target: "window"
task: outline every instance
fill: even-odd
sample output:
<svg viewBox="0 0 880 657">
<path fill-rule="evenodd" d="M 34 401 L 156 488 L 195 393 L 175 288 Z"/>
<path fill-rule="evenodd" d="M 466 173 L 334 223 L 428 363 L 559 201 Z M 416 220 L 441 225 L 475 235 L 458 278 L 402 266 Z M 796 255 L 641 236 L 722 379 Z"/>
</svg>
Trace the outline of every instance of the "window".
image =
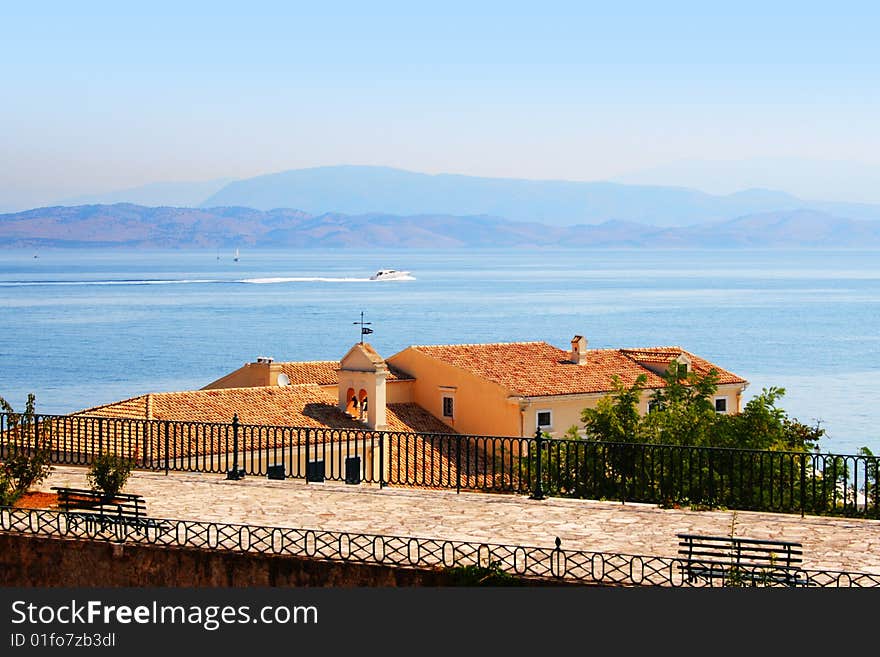
<svg viewBox="0 0 880 657">
<path fill-rule="evenodd" d="M 542 411 L 537 411 L 537 428 L 543 429 L 552 427 L 552 412 L 549 410 Z"/>
<path fill-rule="evenodd" d="M 657 402 L 650 399 L 647 403 L 647 414 L 662 409 L 661 405 Z"/>
<path fill-rule="evenodd" d="M 454 403 L 453 398 L 445 395 L 442 399 L 442 413 L 444 417 L 448 417 L 450 418 L 454 417 Z"/>
<path fill-rule="evenodd" d="M 727 413 L 727 397 L 718 397 L 720 398 L 715 398 L 714 402 L 715 406 L 715 411 L 718 413 Z"/>
</svg>

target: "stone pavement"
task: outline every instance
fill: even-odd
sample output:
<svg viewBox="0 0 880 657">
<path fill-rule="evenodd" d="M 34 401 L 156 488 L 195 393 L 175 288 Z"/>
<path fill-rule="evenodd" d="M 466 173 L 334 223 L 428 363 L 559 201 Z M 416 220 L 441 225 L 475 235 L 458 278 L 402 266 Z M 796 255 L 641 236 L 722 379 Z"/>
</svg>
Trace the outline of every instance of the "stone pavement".
<svg viewBox="0 0 880 657">
<path fill-rule="evenodd" d="M 125 492 L 144 495 L 149 515 L 158 518 L 204 520 L 259 525 L 550 547 L 558 536 L 564 549 L 659 556 L 676 556 L 678 547 L 676 533 L 683 532 L 728 536 L 733 521 L 735 536 L 791 540 L 803 543 L 805 569 L 842 570 L 880 574 L 880 521 L 737 511 L 693 511 L 686 509 L 660 509 L 656 505 L 553 498 L 538 502 L 523 496 L 396 488 L 336 483 L 308 484 L 301 480 L 280 481 L 250 476 L 241 481 L 228 481 L 220 474 L 134 472 L 126 485 Z M 87 487 L 85 467 L 58 466 L 39 489 L 49 491 L 51 486 Z"/>
</svg>

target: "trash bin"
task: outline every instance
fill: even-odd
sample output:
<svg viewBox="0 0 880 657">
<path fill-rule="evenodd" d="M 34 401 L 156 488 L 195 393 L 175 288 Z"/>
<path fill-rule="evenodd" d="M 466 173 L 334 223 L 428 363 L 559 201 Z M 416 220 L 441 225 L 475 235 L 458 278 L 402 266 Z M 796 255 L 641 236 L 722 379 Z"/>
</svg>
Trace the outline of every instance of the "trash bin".
<svg viewBox="0 0 880 657">
<path fill-rule="evenodd" d="M 316 460 L 314 461 L 308 461 L 306 468 L 306 477 L 308 482 L 323 482 L 324 480 L 325 469 L 323 460 Z"/>
<path fill-rule="evenodd" d="M 345 484 L 359 484 L 361 481 L 361 459 L 358 455 L 353 457 L 347 457 L 345 460 Z"/>
</svg>

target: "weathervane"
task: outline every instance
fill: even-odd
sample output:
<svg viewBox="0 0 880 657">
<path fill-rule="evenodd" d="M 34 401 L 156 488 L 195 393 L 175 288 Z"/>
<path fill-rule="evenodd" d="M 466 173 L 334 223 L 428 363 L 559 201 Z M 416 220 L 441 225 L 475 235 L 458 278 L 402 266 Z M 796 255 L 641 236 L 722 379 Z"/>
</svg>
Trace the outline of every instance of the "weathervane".
<svg viewBox="0 0 880 657">
<path fill-rule="evenodd" d="M 362 310 L 360 314 L 361 318 L 359 322 L 354 322 L 353 325 L 360 325 L 360 335 L 361 333 L 360 343 L 363 344 L 363 336 L 374 333 L 372 329 L 366 327 L 372 323 L 370 322 L 364 322 L 364 313 Z"/>
</svg>

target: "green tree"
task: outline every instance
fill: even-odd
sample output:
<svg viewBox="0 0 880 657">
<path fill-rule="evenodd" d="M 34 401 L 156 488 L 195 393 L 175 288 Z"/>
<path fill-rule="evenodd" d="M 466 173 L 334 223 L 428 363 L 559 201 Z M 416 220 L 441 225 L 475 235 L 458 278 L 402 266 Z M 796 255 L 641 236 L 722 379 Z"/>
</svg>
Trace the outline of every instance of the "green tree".
<svg viewBox="0 0 880 657">
<path fill-rule="evenodd" d="M 868 447 L 864 446 L 858 451 L 858 455 L 866 457 L 865 480 L 863 491 L 866 511 L 875 515 L 880 505 L 880 458 L 876 457 Z"/>
<path fill-rule="evenodd" d="M 818 424 L 812 427 L 788 416 L 786 412 L 778 406 L 778 402 L 785 394 L 785 388 L 771 387 L 764 389 L 747 403 L 741 413 L 729 415 L 719 415 L 711 442 L 712 446 L 733 447 L 751 449 L 785 451 L 811 451 L 817 448 L 819 441 L 826 431 Z"/>
<path fill-rule="evenodd" d="M 706 446 L 712 443 L 713 429 L 719 416 L 714 409 L 712 398 L 717 390 L 718 374 L 714 368 L 705 374 L 689 371 L 685 365 L 673 362 L 665 373 L 660 375 L 666 385 L 654 391 L 651 401 L 651 412 L 641 420 L 642 434 L 646 442 L 660 444 Z"/>
<path fill-rule="evenodd" d="M 51 428 L 40 424 L 36 416 L 35 409 L 35 396 L 29 393 L 24 413 L 17 413 L 4 398 L 0 396 L 0 408 L 6 415 L 5 429 L 0 437 L 0 497 L 0 505 L 11 505 L 34 485 L 44 480 L 51 473 Z"/>
<path fill-rule="evenodd" d="M 628 388 L 615 378 L 613 390 L 593 408 L 581 412 L 587 439 L 584 450 L 576 452 L 575 469 L 560 467 L 569 490 L 586 492 L 588 496 L 713 506 L 720 504 L 742 508 L 787 508 L 803 503 L 819 509 L 826 508 L 820 492 L 836 485 L 844 465 L 834 462 L 830 477 L 814 465 L 812 453 L 825 431 L 818 424 L 810 426 L 788 416 L 779 404 L 784 388 L 768 388 L 748 402 L 739 414 L 717 414 L 712 400 L 718 389 L 718 373 L 714 369 L 702 374 L 674 362 L 662 376 L 665 385 L 652 393 L 650 412 L 641 417 L 638 407 L 645 379 Z M 782 452 L 804 452 L 803 458 L 781 455 Z M 700 449 L 717 447 L 739 448 L 735 451 Z"/>
<path fill-rule="evenodd" d="M 638 407 L 647 377 L 643 374 L 638 376 L 633 385 L 626 387 L 616 375 L 612 377 L 613 391 L 598 401 L 596 408 L 587 408 L 582 411 L 581 417 L 586 435 L 589 439 L 607 442 L 639 442 L 641 438 L 641 417 Z"/>
</svg>

